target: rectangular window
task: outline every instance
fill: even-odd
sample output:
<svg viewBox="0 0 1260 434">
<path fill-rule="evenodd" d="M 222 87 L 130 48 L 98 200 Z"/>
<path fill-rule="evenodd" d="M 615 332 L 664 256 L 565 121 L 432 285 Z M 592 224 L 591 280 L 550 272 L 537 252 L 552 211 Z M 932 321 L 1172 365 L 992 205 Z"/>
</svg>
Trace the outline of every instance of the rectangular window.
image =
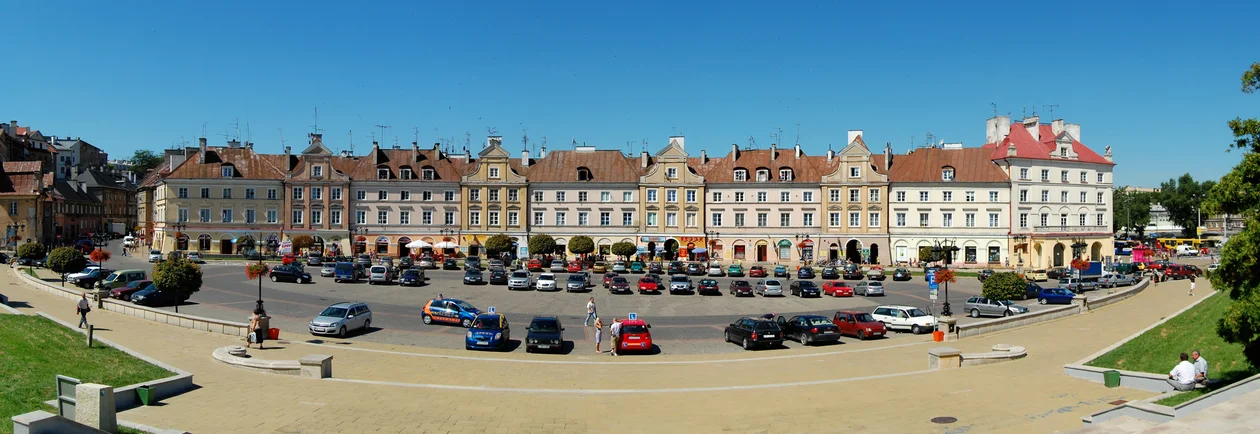
<svg viewBox="0 0 1260 434">
<path fill-rule="evenodd" d="M 841 218 L 841 213 L 837 212 L 829 212 L 829 218 L 828 222 L 830 227 L 835 227 L 837 228 L 842 227 Z"/>
<path fill-rule="evenodd" d="M 1061 182 L 1068 182 L 1068 171 L 1064 170 L 1062 170 L 1061 173 Z"/>
<path fill-rule="evenodd" d="M 204 223 L 210 223 L 210 208 L 200 208 L 199 211 L 199 222 Z"/>
<path fill-rule="evenodd" d="M 600 226 L 611 226 L 611 212 L 600 212 Z"/>
<path fill-rule="evenodd" d="M 231 223 L 233 220 L 233 210 L 230 208 L 226 208 L 221 210 L 222 223 Z"/>
<path fill-rule="evenodd" d="M 267 199 L 270 200 L 277 200 L 278 194 L 278 193 L 277 189 L 268 189 L 267 194 Z"/>
<path fill-rule="evenodd" d="M 902 212 L 900 213 L 896 213 L 896 226 L 900 227 L 904 227 L 906 224 L 906 213 Z"/>
<path fill-rule="evenodd" d="M 322 176 L 322 172 L 323 166 L 321 165 L 313 165 L 311 168 L 311 176 L 316 177 L 320 177 Z"/>
<path fill-rule="evenodd" d="M 1064 192 L 1061 192 L 1061 202 L 1065 203 L 1068 202 L 1068 194 L 1065 190 Z"/>
<path fill-rule="evenodd" d="M 1086 215 L 1084 214 L 1080 214 L 1079 217 L 1079 225 L 1081 226 L 1085 226 L 1086 222 Z"/>
<path fill-rule="evenodd" d="M 331 200 L 336 201 L 340 201 L 342 198 L 342 187 L 331 187 Z"/>
<path fill-rule="evenodd" d="M 922 202 L 927 202 L 929 199 L 929 192 L 925 191 L 920 191 L 919 194 L 919 201 Z"/>
<path fill-rule="evenodd" d="M 745 196 L 744 192 L 734 192 L 735 202 L 740 203 L 744 202 L 745 198 Z"/>
<path fill-rule="evenodd" d="M 519 226 L 519 213 L 516 211 L 508 211 L 508 226 Z"/>
<path fill-rule="evenodd" d="M 896 201 L 899 202 L 905 202 L 906 200 L 906 193 L 903 191 L 899 191 L 895 193 Z"/>
<path fill-rule="evenodd" d="M 802 224 L 806 227 L 810 227 L 814 226 L 814 213 L 802 213 Z"/>
<path fill-rule="evenodd" d="M 767 202 L 768 200 L 768 196 L 767 192 L 762 191 L 764 192 L 758 192 L 757 195 L 757 202 Z"/>
<path fill-rule="evenodd" d="M 784 191 L 785 192 L 780 192 L 780 202 L 790 202 L 791 200 L 790 195 L 791 197 L 790 192 Z"/>
<path fill-rule="evenodd" d="M 1046 182 L 1048 182 L 1049 178 L 1049 172 L 1051 172 L 1047 169 L 1042 169 L 1041 172 L 1041 181 Z"/>
<path fill-rule="evenodd" d="M 330 210 L 330 223 L 333 225 L 342 225 L 342 214 L 340 210 Z"/>
<path fill-rule="evenodd" d="M 920 213 L 919 216 L 919 226 L 922 227 L 928 227 L 929 223 L 929 214 L 927 213 Z"/>
<path fill-rule="evenodd" d="M 841 189 L 829 189 L 829 200 L 832 202 L 841 202 Z"/>
<path fill-rule="evenodd" d="M 444 194 L 444 201 L 450 202 L 455 200 L 455 192 L 453 191 L 445 191 Z"/>
<path fill-rule="evenodd" d="M 278 222 L 278 211 L 273 209 L 266 210 L 267 223 L 273 223 L 273 224 Z"/>
<path fill-rule="evenodd" d="M 388 199 L 388 194 L 386 190 L 379 190 L 378 193 L 378 200 L 384 201 Z"/>
<path fill-rule="evenodd" d="M 455 224 L 455 211 L 444 211 L 444 225 L 450 226 Z"/>
<path fill-rule="evenodd" d="M 469 190 L 469 202 L 480 202 L 480 188 L 473 188 Z"/>
<path fill-rule="evenodd" d="M 411 192 L 405 190 L 400 192 L 400 200 L 403 201 L 410 201 Z"/>
<path fill-rule="evenodd" d="M 1019 172 L 1019 179 L 1024 180 L 1029 180 L 1028 175 L 1029 169 L 1025 168 L 1021 168 Z"/>
<path fill-rule="evenodd" d="M 556 201 L 559 202 L 565 202 L 566 200 L 566 192 L 562 191 L 557 191 L 556 194 Z"/>
<path fill-rule="evenodd" d="M 678 225 L 677 218 L 677 213 L 673 212 L 666 212 L 666 226 L 671 227 L 675 227 Z"/>
<path fill-rule="evenodd" d="M 600 201 L 603 202 L 611 202 L 611 193 L 606 191 L 600 193 Z"/>
<path fill-rule="evenodd" d="M 1041 214 L 1040 215 L 1040 227 L 1044 227 L 1048 226 L 1048 215 L 1047 213 L 1043 213 Z"/>
<path fill-rule="evenodd" d="M 989 227 L 998 227 L 999 223 L 999 214 L 997 213 L 989 213 Z"/>
<path fill-rule="evenodd" d="M 849 212 L 849 228 L 859 228 L 861 225 L 860 216 L 860 212 Z"/>
<path fill-rule="evenodd" d="M 745 215 L 742 213 L 737 213 L 734 215 L 735 219 L 735 226 L 738 227 L 743 227 L 745 223 Z"/>
<path fill-rule="evenodd" d="M 206 199 L 210 198 L 210 188 L 206 187 L 204 187 L 200 189 L 200 197 L 202 198 L 206 198 Z"/>
<path fill-rule="evenodd" d="M 1103 204 L 1104 202 L 1104 193 L 1102 192 L 1098 192 L 1097 195 L 1097 200 L 1096 200 L 1098 204 Z"/>
<path fill-rule="evenodd" d="M 480 211 L 469 211 L 469 226 L 480 226 Z"/>
<path fill-rule="evenodd" d="M 408 168 L 403 168 L 401 169 L 400 170 L 400 178 L 406 180 L 414 179 L 412 170 Z"/>
<path fill-rule="evenodd" d="M 381 225 L 387 224 L 389 223 L 388 219 L 388 215 L 389 213 L 390 212 L 381 210 L 382 211 L 378 211 L 378 221 L 377 219 L 378 224 L 383 224 Z"/>
<path fill-rule="evenodd" d="M 768 213 L 757 213 L 757 227 L 766 227 L 768 224 Z"/>
<path fill-rule="evenodd" d="M 968 227 L 975 227 L 975 213 L 965 213 L 965 226 Z"/>
<path fill-rule="evenodd" d="M 860 167 L 850 167 L 849 173 L 851 178 L 856 178 L 860 177 L 861 172 Z"/>
<path fill-rule="evenodd" d="M 780 227 L 791 227 L 791 213 L 780 213 Z"/>
<path fill-rule="evenodd" d="M 1096 216 L 1096 225 L 1101 226 L 1105 225 L 1104 224 L 1104 213 L 1098 213 Z"/>
<path fill-rule="evenodd" d="M 647 196 L 647 197 L 646 201 L 650 203 L 652 202 L 656 202 L 658 201 L 657 194 L 657 189 L 653 188 L 651 189 L 646 190 Z"/>
<path fill-rule="evenodd" d="M 221 167 L 221 174 L 223 178 L 230 178 L 234 176 L 234 168 L 231 166 L 225 166 Z"/>
<path fill-rule="evenodd" d="M 494 179 L 498 179 L 500 174 L 499 168 L 495 167 L 491 167 L 488 172 L 489 178 Z"/>
<path fill-rule="evenodd" d="M 942 216 L 942 227 L 952 227 L 952 213 L 943 213 Z"/>
<path fill-rule="evenodd" d="M 356 224 L 357 224 L 361 225 L 366 224 L 366 211 L 356 211 Z"/>
<path fill-rule="evenodd" d="M 1087 193 L 1085 192 L 1080 192 L 1079 195 L 1079 200 L 1081 203 L 1085 203 L 1087 200 Z"/>
<path fill-rule="evenodd" d="M 400 211 L 400 215 L 399 224 L 402 225 L 410 225 L 410 211 Z"/>
<path fill-rule="evenodd" d="M 942 200 L 946 202 L 948 202 L 952 201 L 952 192 L 950 191 L 944 191 L 943 193 Z"/>
<path fill-rule="evenodd" d="M 579 191 L 581 192 L 578 192 L 578 202 L 586 202 L 588 197 L 587 192 L 583 191 Z"/>
<path fill-rule="evenodd" d="M 488 226 L 500 226 L 500 211 L 490 211 L 487 213 L 488 217 Z"/>
<path fill-rule="evenodd" d="M 811 191 L 806 191 L 802 193 L 802 201 L 805 202 L 810 203 L 808 202 L 813 202 L 813 192 Z"/>
<path fill-rule="evenodd" d="M 322 200 L 322 188 L 320 187 L 312 187 L 311 191 L 312 195 L 312 200 Z"/>
<path fill-rule="evenodd" d="M 989 194 L 989 201 L 992 202 L 997 202 L 999 198 L 999 192 L 997 191 L 990 191 Z"/>
<path fill-rule="evenodd" d="M 578 212 L 578 226 L 588 226 L 589 224 L 588 212 Z"/>
<path fill-rule="evenodd" d="M 689 203 L 695 203 L 697 200 L 697 191 L 695 190 L 686 190 L 686 201 Z"/>
<path fill-rule="evenodd" d="M 965 202 L 975 202 L 975 192 L 973 191 L 966 191 L 965 194 Z"/>
<path fill-rule="evenodd" d="M 302 187 L 296 187 L 292 188 L 292 194 L 291 198 L 294 200 L 302 200 L 304 191 Z"/>
<path fill-rule="evenodd" d="M 428 226 L 433 224 L 433 211 L 422 211 L 422 225 Z"/>
<path fill-rule="evenodd" d="M 499 202 L 499 196 L 500 190 L 497 188 L 489 188 L 487 190 L 488 202 Z"/>
<path fill-rule="evenodd" d="M 685 223 L 687 227 L 697 227 L 697 213 L 693 212 L 688 212 L 685 216 Z"/>
<path fill-rule="evenodd" d="M 364 190 L 359 190 L 357 191 L 356 192 L 356 199 L 361 201 L 366 200 L 366 191 Z"/>
<path fill-rule="evenodd" d="M 245 198 L 248 199 L 255 199 L 255 189 L 251 188 L 246 188 L 245 191 Z"/>
<path fill-rule="evenodd" d="M 304 211 L 300 210 L 293 210 L 292 213 L 292 220 L 291 224 L 296 225 L 303 224 L 304 216 Z"/>
<path fill-rule="evenodd" d="M 649 227 L 653 227 L 658 225 L 657 212 L 648 212 L 646 219 L 647 223 L 645 224 Z"/>
<path fill-rule="evenodd" d="M 720 192 L 712 192 L 711 197 L 712 195 L 712 201 L 716 203 L 717 203 L 721 202 L 722 198 L 722 193 Z"/>
<path fill-rule="evenodd" d="M 733 180 L 737 182 L 745 182 L 747 179 L 747 170 L 736 170 L 733 174 Z"/>
<path fill-rule="evenodd" d="M 677 178 L 677 168 L 672 168 L 672 167 L 666 169 L 666 178 L 670 179 L 674 179 Z"/>
<path fill-rule="evenodd" d="M 1080 182 L 1083 183 L 1087 183 L 1087 172 L 1083 171 L 1081 172 L 1080 173 Z"/>
<path fill-rule="evenodd" d="M 314 225 L 318 225 L 322 224 L 322 211 L 316 210 L 311 210 L 311 223 Z"/>
<path fill-rule="evenodd" d="M 632 202 L 633 200 L 633 196 L 632 192 L 623 192 L 623 202 Z"/>
<path fill-rule="evenodd" d="M 673 203 L 677 202 L 677 191 L 672 189 L 666 191 L 666 201 L 669 203 Z"/>
<path fill-rule="evenodd" d="M 436 171 L 431 168 L 422 168 L 422 180 L 436 180 Z"/>
<path fill-rule="evenodd" d="M 1021 189 L 1019 195 L 1019 200 L 1022 204 L 1022 202 L 1027 202 L 1028 198 L 1028 190 L 1024 189 Z"/>
<path fill-rule="evenodd" d="M 1048 197 L 1049 191 L 1047 190 L 1042 190 L 1041 193 L 1041 202 L 1048 202 Z"/>
<path fill-rule="evenodd" d="M 868 227 L 879 227 L 881 220 L 881 213 L 877 212 L 870 212 L 868 215 Z"/>
<path fill-rule="evenodd" d="M 427 202 L 432 200 L 432 192 L 430 191 L 422 191 L 422 201 L 423 201 Z"/>
<path fill-rule="evenodd" d="M 183 199 L 189 198 L 188 197 L 188 188 L 182 187 L 177 189 L 177 197 Z"/>
<path fill-rule="evenodd" d="M 712 213 L 711 218 L 711 225 L 717 227 L 722 226 L 722 220 L 723 216 L 722 213 Z"/>
<path fill-rule="evenodd" d="M 536 202 L 542 202 L 543 200 L 543 192 L 541 191 L 534 191 L 533 194 L 533 200 Z"/>
<path fill-rule="evenodd" d="M 390 175 L 390 173 L 389 169 L 385 168 L 378 168 L 377 173 L 377 179 L 381 180 L 385 180 L 389 179 Z"/>
<path fill-rule="evenodd" d="M 1104 174 L 1100 172 L 1101 173 L 1097 173 L 1096 177 L 1097 179 L 1097 183 L 1103 183 L 1104 181 Z"/>
<path fill-rule="evenodd" d="M 1028 214 L 1026 213 L 1021 213 L 1019 216 L 1019 227 L 1022 228 L 1027 228 L 1028 226 Z"/>
<path fill-rule="evenodd" d="M 634 224 L 633 217 L 633 212 L 622 212 L 622 226 L 631 226 Z"/>
<path fill-rule="evenodd" d="M 189 211 L 187 208 L 178 208 L 177 213 L 177 222 L 188 222 Z M 17 202 L 10 202 L 10 210 L 11 214 L 17 214 Z"/>
<path fill-rule="evenodd" d="M 977 262 L 977 248 L 973 246 L 969 246 L 964 248 L 964 261 L 967 263 L 973 263 Z"/>
<path fill-rule="evenodd" d="M 232 189 L 230 188 L 223 188 L 222 191 L 222 198 L 226 199 L 230 199 L 232 196 Z"/>
<path fill-rule="evenodd" d="M 533 213 L 533 225 L 538 226 L 543 225 L 544 217 L 544 212 L 539 212 L 537 211 Z"/>
<path fill-rule="evenodd" d="M 245 212 L 245 222 L 248 223 L 255 223 L 256 216 L 255 214 L 255 210 L 251 209 L 247 209 Z"/>
<path fill-rule="evenodd" d="M 874 188 L 869 190 L 869 202 L 880 202 L 880 190 Z"/>
<path fill-rule="evenodd" d="M 849 199 L 848 197 L 849 202 L 856 202 L 860 201 L 860 191 L 857 189 L 849 189 L 848 193 Z"/>
</svg>

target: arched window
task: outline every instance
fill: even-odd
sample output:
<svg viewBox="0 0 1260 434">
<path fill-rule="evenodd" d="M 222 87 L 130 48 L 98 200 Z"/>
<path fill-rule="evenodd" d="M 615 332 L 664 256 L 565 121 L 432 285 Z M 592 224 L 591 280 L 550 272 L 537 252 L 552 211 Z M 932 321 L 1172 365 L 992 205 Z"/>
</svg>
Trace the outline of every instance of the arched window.
<svg viewBox="0 0 1260 434">
<path fill-rule="evenodd" d="M 769 182 L 769 173 L 770 173 L 769 169 L 763 168 L 758 168 L 756 171 L 756 182 Z"/>
<path fill-rule="evenodd" d="M 793 180 L 793 173 L 792 169 L 788 168 L 781 168 L 779 171 L 779 181 L 787 182 Z"/>
<path fill-rule="evenodd" d="M 211 235 L 207 234 L 202 234 L 198 236 L 199 246 L 199 250 L 203 251 L 210 250 L 211 248 L 212 239 Z"/>
<path fill-rule="evenodd" d="M 378 166 L 377 171 L 377 179 L 382 180 L 388 180 L 391 176 L 389 167 L 382 165 L 383 166 Z"/>
<path fill-rule="evenodd" d="M 736 168 L 734 171 L 734 181 L 739 182 L 744 182 L 748 180 L 748 170 L 743 168 Z"/>
<path fill-rule="evenodd" d="M 591 171 L 585 167 L 578 167 L 577 170 L 577 181 L 589 181 L 593 179 Z"/>
<path fill-rule="evenodd" d="M 955 177 L 955 169 L 949 166 L 945 166 L 942 170 L 941 177 L 942 181 L 953 181 Z"/>
<path fill-rule="evenodd" d="M 436 170 L 431 166 L 424 166 L 422 169 L 422 180 L 437 180 Z"/>
</svg>

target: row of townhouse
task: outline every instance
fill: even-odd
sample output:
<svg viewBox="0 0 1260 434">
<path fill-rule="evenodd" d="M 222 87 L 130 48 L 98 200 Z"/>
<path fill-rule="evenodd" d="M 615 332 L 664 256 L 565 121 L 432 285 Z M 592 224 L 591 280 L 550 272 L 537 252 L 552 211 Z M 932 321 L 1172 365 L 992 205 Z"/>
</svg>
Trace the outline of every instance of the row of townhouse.
<svg viewBox="0 0 1260 434">
<path fill-rule="evenodd" d="M 231 142 L 225 147 L 201 147 L 167 151 L 167 161 L 140 183 L 140 221 L 153 248 L 234 254 L 246 249 L 276 249 L 299 234 L 315 238 L 314 249 L 340 253 L 363 252 L 397 256 L 416 253 L 408 244 L 433 245 L 448 253 L 479 254 L 487 236 L 506 233 L 518 243 L 513 252 L 525 256 L 528 238 L 542 233 L 554 237 L 561 253 L 575 235 L 591 236 L 599 253 L 608 254 L 613 243 L 632 242 L 646 256 L 708 257 L 722 262 L 796 263 L 820 260 L 891 264 L 926 259 L 932 246 L 945 242 L 958 246 L 955 263 L 979 266 L 1003 265 L 1060 266 L 1075 252 L 1100 261 L 1110 249 L 1112 162 L 1109 148 L 1103 157 L 1079 142 L 1079 126 L 1058 121 L 1043 125 L 1033 116 L 1012 126 L 1008 116 L 989 119 L 984 147 L 921 148 L 895 156 L 887 144 L 881 153 L 871 152 L 859 131 L 850 131 L 843 150 L 812 157 L 799 148 L 741 149 L 734 145 L 725 157 L 689 156 L 682 136 L 670 137 L 668 145 L 655 154 L 632 155 L 582 146 L 532 157 L 527 150 L 515 158 L 494 135 L 478 155 L 445 153 L 438 148 L 384 149 L 376 146 L 364 156 L 332 153 L 315 133 L 300 154 L 259 154 L 251 144 Z"/>
</svg>

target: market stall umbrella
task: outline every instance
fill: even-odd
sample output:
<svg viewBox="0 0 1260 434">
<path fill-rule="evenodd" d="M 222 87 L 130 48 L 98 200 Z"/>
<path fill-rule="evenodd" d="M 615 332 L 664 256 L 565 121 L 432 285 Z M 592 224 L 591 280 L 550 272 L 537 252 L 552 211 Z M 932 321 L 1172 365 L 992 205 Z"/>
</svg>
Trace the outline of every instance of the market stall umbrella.
<svg viewBox="0 0 1260 434">
<path fill-rule="evenodd" d="M 700 247 L 702 248 L 695 248 L 691 249 L 691 252 L 696 254 L 705 253 L 707 252 L 707 249 Z"/>
<path fill-rule="evenodd" d="M 449 241 L 443 241 L 433 246 L 440 249 L 454 249 L 460 247 L 456 243 Z"/>
<path fill-rule="evenodd" d="M 415 240 L 405 245 L 408 249 L 426 248 L 430 248 L 434 246 L 429 243 L 422 240 Z"/>
</svg>

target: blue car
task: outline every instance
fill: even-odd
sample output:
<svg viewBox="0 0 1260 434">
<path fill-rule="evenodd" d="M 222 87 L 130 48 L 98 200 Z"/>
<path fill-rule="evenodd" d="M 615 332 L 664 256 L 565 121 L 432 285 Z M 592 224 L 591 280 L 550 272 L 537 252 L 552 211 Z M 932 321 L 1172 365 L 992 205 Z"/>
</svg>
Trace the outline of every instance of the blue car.
<svg viewBox="0 0 1260 434">
<path fill-rule="evenodd" d="M 787 267 L 782 265 L 777 265 L 779 266 L 775 266 L 773 271 L 774 277 L 788 277 L 788 271 Z"/>
<path fill-rule="evenodd" d="M 1043 288 L 1038 296 L 1038 303 L 1043 305 L 1048 304 L 1071 304 L 1075 294 L 1069 290 L 1064 288 Z"/>
<path fill-rule="evenodd" d="M 797 272 L 797 279 L 811 279 L 815 278 L 815 273 L 811 267 L 806 266 L 800 268 Z"/>
<path fill-rule="evenodd" d="M 427 302 L 422 309 L 422 322 L 427 325 L 435 323 L 454 324 L 458 324 L 466 328 L 470 328 L 477 316 L 481 313 L 479 309 L 464 301 L 460 300 L 445 298 L 436 298 Z"/>
<path fill-rule="evenodd" d="M 466 335 L 466 349 L 470 350 L 479 349 L 488 349 L 503 350 L 507 348 L 510 341 L 510 327 L 505 316 L 494 313 L 478 314 Z"/>
<path fill-rule="evenodd" d="M 335 265 L 334 276 L 334 283 L 349 282 L 357 282 L 359 276 L 358 275 L 357 268 L 355 264 L 348 262 L 340 262 Z"/>
</svg>

